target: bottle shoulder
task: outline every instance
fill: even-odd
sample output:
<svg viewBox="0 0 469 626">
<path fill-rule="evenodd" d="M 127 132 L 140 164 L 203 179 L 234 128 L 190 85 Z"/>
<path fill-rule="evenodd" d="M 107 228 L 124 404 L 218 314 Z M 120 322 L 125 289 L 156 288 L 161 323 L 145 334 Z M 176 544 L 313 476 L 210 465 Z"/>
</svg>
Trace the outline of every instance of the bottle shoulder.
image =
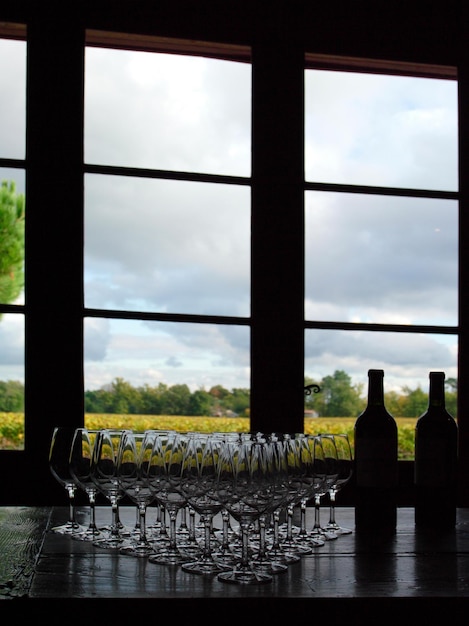
<svg viewBox="0 0 469 626">
<path fill-rule="evenodd" d="M 418 419 L 415 425 L 415 433 L 417 437 L 426 433 L 447 433 L 452 434 L 457 438 L 458 430 L 458 426 L 456 420 L 448 413 L 446 416 L 442 415 L 437 416 L 423 415 Z"/>
<path fill-rule="evenodd" d="M 418 430 L 438 425 L 449 430 L 457 431 L 458 427 L 456 421 L 450 413 L 443 408 L 439 407 L 429 407 L 429 409 L 417 419 L 416 426 L 416 430 Z"/>
<path fill-rule="evenodd" d="M 397 424 L 393 416 L 383 407 L 367 407 L 357 418 L 355 424 L 355 432 L 366 431 L 386 432 L 393 431 L 397 432 Z"/>
</svg>

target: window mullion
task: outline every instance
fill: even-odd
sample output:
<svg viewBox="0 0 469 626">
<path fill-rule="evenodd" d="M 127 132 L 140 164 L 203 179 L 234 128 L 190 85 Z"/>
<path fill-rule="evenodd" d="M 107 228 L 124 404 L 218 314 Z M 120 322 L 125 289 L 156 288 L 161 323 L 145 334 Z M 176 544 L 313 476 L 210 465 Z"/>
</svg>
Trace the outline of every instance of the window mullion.
<svg viewBox="0 0 469 626">
<path fill-rule="evenodd" d="M 27 119 L 26 232 L 26 330 L 25 447 L 32 460 L 36 453 L 43 457 L 49 445 L 52 427 L 57 424 L 79 425 L 83 420 L 83 285 L 83 53 L 84 30 L 73 16 L 44 15 L 35 17 L 28 26 Z"/>
<path fill-rule="evenodd" d="M 304 209 L 304 121 L 303 52 L 300 45 L 292 45 L 293 37 L 286 46 L 282 38 L 253 47 L 253 97 L 252 256 L 251 425 L 252 430 L 282 430 L 299 431 L 303 429 L 304 407 Z"/>
</svg>

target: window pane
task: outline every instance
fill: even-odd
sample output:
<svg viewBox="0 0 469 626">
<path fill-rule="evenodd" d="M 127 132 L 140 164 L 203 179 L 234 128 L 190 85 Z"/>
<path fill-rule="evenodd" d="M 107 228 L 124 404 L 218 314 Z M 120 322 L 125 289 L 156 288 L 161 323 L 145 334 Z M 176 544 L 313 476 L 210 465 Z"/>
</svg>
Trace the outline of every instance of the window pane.
<svg viewBox="0 0 469 626">
<path fill-rule="evenodd" d="M 87 307 L 180 313 L 250 316 L 250 191 L 248 187 L 193 182 L 87 175 L 85 183 L 85 301 Z"/>
<path fill-rule="evenodd" d="M 0 314 L 0 449 L 24 449 L 24 384 L 25 376 L 24 353 L 24 316 L 20 314 Z"/>
<path fill-rule="evenodd" d="M 23 170 L 0 168 L 0 304 L 24 304 L 24 250 L 25 206 L 24 190 L 25 186 L 25 174 Z"/>
<path fill-rule="evenodd" d="M 2 87 L 0 98 L 0 158 L 24 159 L 25 155 L 26 92 L 26 42 L 6 39 L 0 39 L 0 72 Z"/>
<path fill-rule="evenodd" d="M 410 188 L 457 190 L 458 150 L 457 81 L 328 71 L 306 70 L 305 75 L 305 165 L 307 181 L 348 184 L 356 184 Z"/>
<path fill-rule="evenodd" d="M 220 325 L 151 322 L 94 318 L 85 318 L 85 390 L 109 389 L 115 378 L 121 378 L 135 388 L 179 385 L 187 385 L 192 393 L 199 389 L 209 390 L 219 384 L 226 389 L 248 389 L 250 384 L 250 332 L 248 327 Z"/>
<path fill-rule="evenodd" d="M 85 105 L 85 159 L 88 163 L 246 176 L 251 174 L 251 68 L 249 64 L 188 56 L 95 48 L 86 48 Z"/>
<path fill-rule="evenodd" d="M 411 324 L 458 325 L 458 202 L 447 200 L 391 197 L 319 192 L 306 192 L 306 249 L 305 310 L 307 320 Z"/>
<path fill-rule="evenodd" d="M 350 378 L 351 385 L 360 389 L 361 398 L 366 399 L 368 388 L 368 379 L 367 374 L 369 369 L 384 369 L 384 393 L 398 396 L 405 396 L 419 388 L 426 394 L 428 393 L 429 371 L 445 371 L 447 380 L 457 378 L 457 364 L 458 344 L 457 337 L 452 335 L 435 335 L 431 334 L 328 330 L 307 329 L 305 333 L 305 376 L 318 383 L 326 377 L 333 377 L 335 372 L 345 372 Z M 395 417 L 400 417 L 399 410 L 404 410 L 402 403 L 399 409 L 395 405 L 388 407 Z M 424 411 L 416 408 L 411 417 L 417 417 Z M 357 417 L 357 413 L 348 417 Z M 339 414 L 335 417 L 347 417 Z"/>
</svg>

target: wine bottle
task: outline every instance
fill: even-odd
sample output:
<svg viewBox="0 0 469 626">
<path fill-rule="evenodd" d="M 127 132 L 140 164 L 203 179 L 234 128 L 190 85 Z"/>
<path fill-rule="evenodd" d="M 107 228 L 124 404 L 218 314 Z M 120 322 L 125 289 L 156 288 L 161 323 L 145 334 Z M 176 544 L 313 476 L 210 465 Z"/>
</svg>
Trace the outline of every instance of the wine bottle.
<svg viewBox="0 0 469 626">
<path fill-rule="evenodd" d="M 393 416 L 387 411 L 384 401 L 384 370 L 370 369 L 368 373 L 368 400 L 366 408 L 356 419 L 354 431 L 356 497 L 355 506 L 355 525 L 357 533 L 361 531 L 386 534 L 392 533 L 396 530 L 397 512 L 398 465 L 398 448 L 397 425 Z"/>
<path fill-rule="evenodd" d="M 432 371 L 429 375 L 429 402 L 427 410 L 420 416 L 416 423 L 415 434 L 414 486 L 415 502 L 415 522 L 417 526 L 432 528 L 447 528 L 454 527 L 456 519 L 457 481 L 457 449 L 458 429 L 456 421 L 446 408 L 445 401 L 445 373 Z"/>
</svg>

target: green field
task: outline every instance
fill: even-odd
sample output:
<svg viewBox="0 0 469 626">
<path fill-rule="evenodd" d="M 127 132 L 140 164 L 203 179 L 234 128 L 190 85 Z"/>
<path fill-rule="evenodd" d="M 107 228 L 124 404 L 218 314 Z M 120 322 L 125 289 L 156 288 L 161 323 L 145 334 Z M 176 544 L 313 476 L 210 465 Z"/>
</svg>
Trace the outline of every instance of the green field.
<svg viewBox="0 0 469 626">
<path fill-rule="evenodd" d="M 106 427 L 123 428 L 129 428 L 139 431 L 153 428 L 164 429 L 168 428 L 182 431 L 221 432 L 247 432 L 249 428 L 249 418 L 165 416 L 99 414 L 85 414 L 85 427 L 95 429 Z M 21 450 L 24 446 L 24 413 L 0 413 L 0 449 L 12 449 Z M 338 417 L 334 418 L 305 418 L 305 432 L 312 435 L 321 432 L 339 433 L 343 432 L 348 435 L 353 449 L 355 417 Z M 398 429 L 399 449 L 398 454 L 400 460 L 409 460 L 414 458 L 414 438 L 416 418 L 396 418 Z"/>
</svg>

